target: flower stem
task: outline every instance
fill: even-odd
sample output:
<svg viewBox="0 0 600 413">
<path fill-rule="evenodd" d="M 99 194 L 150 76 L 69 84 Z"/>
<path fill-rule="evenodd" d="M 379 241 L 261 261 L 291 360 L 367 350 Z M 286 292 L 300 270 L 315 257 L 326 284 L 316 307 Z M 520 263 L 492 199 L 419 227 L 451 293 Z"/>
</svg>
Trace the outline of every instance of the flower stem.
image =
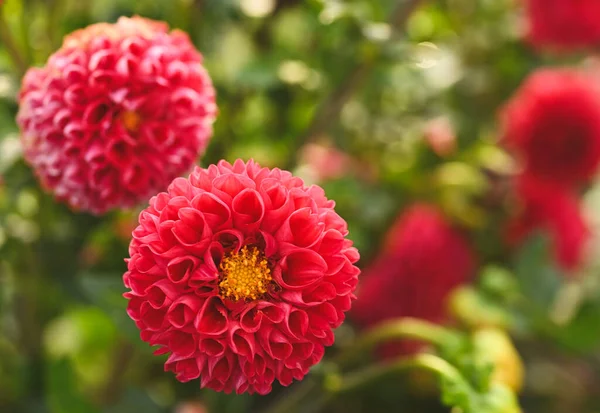
<svg viewBox="0 0 600 413">
<path fill-rule="evenodd" d="M 336 374 L 331 374 L 325 378 L 324 387 L 331 391 L 322 397 L 315 391 L 322 389 L 319 379 L 309 378 L 298 384 L 291 391 L 286 393 L 279 401 L 265 411 L 265 413 L 293 413 L 300 403 L 306 400 L 310 397 L 314 397 L 313 404 L 316 410 L 318 406 L 324 406 L 337 392 L 345 392 L 347 386 L 350 390 L 362 385 L 366 382 L 393 371 L 402 370 L 414 367 L 419 367 L 434 371 L 443 376 L 462 379 L 460 373 L 453 367 L 442 359 L 432 355 L 422 354 L 410 359 L 403 359 L 397 362 L 368 367 L 358 373 L 353 373 L 345 379 Z M 438 346 L 444 346 L 450 343 L 460 343 L 463 337 L 443 327 L 423 320 L 410 318 L 404 318 L 383 323 L 362 335 L 354 344 L 343 351 L 334 361 L 340 367 L 350 364 L 354 359 L 363 355 L 369 350 L 378 344 L 395 339 L 415 339 L 428 342 Z"/>
<path fill-rule="evenodd" d="M 411 318 L 402 318 L 380 324 L 364 334 L 352 345 L 342 352 L 336 360 L 342 366 L 351 362 L 356 358 L 362 355 L 377 345 L 391 340 L 404 339 L 414 339 L 432 344 L 438 347 L 442 347 L 462 341 L 462 336 L 436 324 L 423 320 Z"/>
<path fill-rule="evenodd" d="M 123 384 L 124 377 L 134 352 L 134 348 L 132 344 L 120 338 L 115 348 L 113 362 L 111 366 L 109 374 L 104 386 L 101 390 L 101 399 L 106 406 L 112 406 L 119 398 Z"/>
<path fill-rule="evenodd" d="M 12 35 L 9 27 L 4 17 L 3 9 L 0 9 L 0 45 L 4 46 L 4 47 L 11 58 L 20 78 L 25 74 L 27 67 L 27 62 L 25 57 L 22 53 L 20 49 L 14 39 Z"/>
<path fill-rule="evenodd" d="M 431 354 L 423 353 L 410 358 L 403 358 L 391 363 L 383 363 L 368 367 L 359 371 L 349 374 L 345 378 L 341 377 L 336 382 L 332 381 L 329 390 L 334 394 L 339 394 L 352 391 L 374 381 L 394 373 L 412 369 L 423 369 L 434 373 L 439 377 L 445 378 L 452 382 L 466 382 L 461 373 L 453 366 L 443 359 Z"/>
</svg>

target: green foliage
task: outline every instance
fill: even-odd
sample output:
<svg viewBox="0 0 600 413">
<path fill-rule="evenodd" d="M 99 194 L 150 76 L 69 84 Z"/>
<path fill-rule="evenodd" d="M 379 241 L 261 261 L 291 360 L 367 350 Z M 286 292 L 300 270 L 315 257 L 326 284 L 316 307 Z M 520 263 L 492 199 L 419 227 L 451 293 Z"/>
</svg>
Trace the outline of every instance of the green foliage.
<svg viewBox="0 0 600 413">
<path fill-rule="evenodd" d="M 361 252 L 361 267 L 366 268 L 380 251 L 386 231 L 402 208 L 418 201 L 435 202 L 470 239 L 481 265 L 477 281 L 457 294 L 453 306 L 462 338 L 438 350 L 439 356 L 460 373 L 458 377 L 442 379 L 442 401 L 462 413 L 519 413 L 513 390 L 493 381 L 495 366 L 467 339 L 473 330 L 490 325 L 512 331 L 534 378 L 526 383 L 522 399 L 525 411 L 551 413 L 598 412 L 597 388 L 600 311 L 599 263 L 591 257 L 586 281 L 567 282 L 554 263 L 551 246 L 543 234 L 511 252 L 503 244 L 510 176 L 516 171 L 513 159 L 498 145 L 497 113 L 502 104 L 529 72 L 542 64 L 573 64 L 578 59 L 535 55 L 520 39 L 520 6 L 513 0 L 427 0 L 394 26 L 394 14 L 413 3 L 409 0 L 308 0 L 0 0 L 0 151 L 0 413 L 172 413 L 185 402 L 200 401 L 211 413 L 260 412 L 289 393 L 278 387 L 267 397 L 225 395 L 199 389 L 199 382 L 179 383 L 163 369 L 164 357 L 154 356 L 127 315 L 122 278 L 129 237 L 138 210 L 112 213 L 100 218 L 70 211 L 46 194 L 22 159 L 16 122 L 18 88 L 25 68 L 42 64 L 60 46 L 63 35 L 98 21 L 115 21 L 119 16 L 137 14 L 161 20 L 187 32 L 203 54 L 217 90 L 219 115 L 208 151 L 199 162 L 203 166 L 222 159 L 253 158 L 265 166 L 283 167 L 323 187 L 348 223 L 351 237 Z M 391 377 L 375 386 L 359 387 L 343 397 L 327 401 L 311 390 L 299 411 L 321 410 L 335 413 L 388 412 L 447 412 L 435 386 L 409 377 Z M 318 168 L 303 153 L 308 143 L 339 150 L 350 160 L 336 178 L 320 178 Z M 430 122 L 441 117 L 448 119 L 455 139 L 446 154 L 425 138 Z M 357 332 L 349 321 L 337 331 L 338 343 L 354 343 Z M 560 371 L 569 378 L 545 386 L 543 371 Z M 330 364 L 316 366 L 313 375 L 319 377 L 341 372 Z M 372 362 L 372 356 L 361 353 L 360 363 Z M 597 202 L 591 214 L 598 221 Z"/>
<path fill-rule="evenodd" d="M 51 362 L 47 368 L 48 372 L 47 382 L 49 386 L 48 397 L 48 404 L 51 412 L 56 413 L 68 411 L 74 413 L 97 413 L 98 411 L 78 390 L 77 381 L 74 375 L 70 364 L 67 359 L 60 359 Z"/>
</svg>

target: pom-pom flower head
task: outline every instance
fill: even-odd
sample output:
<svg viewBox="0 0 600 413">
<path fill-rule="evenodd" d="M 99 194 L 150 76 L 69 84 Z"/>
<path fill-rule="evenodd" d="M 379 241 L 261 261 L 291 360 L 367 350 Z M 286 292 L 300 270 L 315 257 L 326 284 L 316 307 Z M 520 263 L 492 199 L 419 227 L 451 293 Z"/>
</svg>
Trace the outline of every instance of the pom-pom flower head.
<svg viewBox="0 0 600 413">
<path fill-rule="evenodd" d="M 600 45 L 600 21 L 598 17 L 600 13 L 600 3 L 596 0 L 525 0 L 527 11 L 529 30 L 528 36 L 531 43 L 537 47 L 565 51 Z"/>
<path fill-rule="evenodd" d="M 320 361 L 325 347 L 333 343 L 333 329 L 339 326 L 350 307 L 359 272 L 354 264 L 360 256 L 347 238 L 347 223 L 333 210 L 334 202 L 327 199 L 319 186 L 306 187 L 302 180 L 285 171 L 260 167 L 252 161 L 245 163 L 239 160 L 232 165 L 223 161 L 206 169 L 197 168 L 188 179 L 176 178 L 166 192 L 151 198 L 149 207 L 140 214 L 139 225 L 134 231 L 124 283 L 131 291 L 125 294 L 129 300 L 128 313 L 140 329 L 142 339 L 159 347 L 157 354 L 171 353 L 164 368 L 173 371 L 182 382 L 200 378 L 201 386 L 227 392 L 268 394 L 275 379 L 285 386 L 303 377 L 311 366 Z"/>
<path fill-rule="evenodd" d="M 567 187 L 587 181 L 595 174 L 600 163 L 600 90 L 594 79 L 576 71 L 547 69 L 538 71 L 528 78 L 502 112 L 502 119 L 505 130 L 505 141 L 523 161 L 526 173 L 542 181 Z"/>
<path fill-rule="evenodd" d="M 369 328 L 387 320 L 402 317 L 414 317 L 442 324 L 447 319 L 446 300 L 453 289 L 469 281 L 474 271 L 475 264 L 473 254 L 462 234 L 453 228 L 437 208 L 429 205 L 418 204 L 413 206 L 401 215 L 389 231 L 383 251 L 371 266 L 365 269 L 358 293 L 358 299 L 352 308 L 352 318 L 360 327 Z M 416 351 L 419 347 L 418 343 L 401 342 L 383 346 L 382 354 L 385 358 Z"/>
<path fill-rule="evenodd" d="M 212 123 L 216 114 L 215 94 L 210 78 L 201 64 L 202 58 L 185 33 L 178 31 L 169 32 L 166 24 L 137 17 L 123 18 L 115 24 L 96 24 L 75 32 L 65 38 L 62 48 L 50 57 L 45 67 L 29 70 L 23 80 L 18 121 L 21 128 L 25 159 L 33 168 L 43 186 L 74 208 L 99 213 L 115 208 L 132 206 L 165 188 L 174 178 L 191 169 L 197 158 L 204 151 L 212 132 Z"/>
</svg>

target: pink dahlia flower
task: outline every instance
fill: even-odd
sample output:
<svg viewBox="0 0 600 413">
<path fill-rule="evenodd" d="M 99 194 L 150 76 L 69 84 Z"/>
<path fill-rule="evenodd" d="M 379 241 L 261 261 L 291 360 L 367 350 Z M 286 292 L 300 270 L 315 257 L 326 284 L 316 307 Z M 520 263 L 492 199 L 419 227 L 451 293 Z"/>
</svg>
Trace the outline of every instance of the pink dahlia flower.
<svg viewBox="0 0 600 413">
<path fill-rule="evenodd" d="M 197 168 L 188 179 L 176 178 L 166 192 L 151 198 L 149 207 L 140 214 L 138 227 L 134 230 L 124 282 L 129 291 L 126 296 L 129 300 L 128 313 L 140 329 L 142 340 L 159 347 L 157 354 L 170 354 L 164 369 L 173 371 L 181 382 L 199 378 L 201 386 L 227 392 L 268 394 L 275 379 L 285 386 L 304 377 L 311 366 L 320 361 L 325 347 L 334 343 L 333 329 L 341 324 L 354 296 L 359 270 L 354 264 L 360 256 L 347 237 L 347 223 L 333 210 L 334 202 L 327 199 L 319 186 L 306 187 L 302 180 L 278 169 L 262 168 L 252 161 L 237 160 L 233 165 L 223 161 L 206 169 Z"/>
<path fill-rule="evenodd" d="M 113 208 L 130 207 L 167 186 L 174 178 L 189 170 L 205 149 L 212 132 L 212 124 L 216 113 L 215 94 L 210 78 L 201 64 L 202 56 L 194 47 L 185 33 L 178 31 L 169 32 L 166 24 L 138 17 L 128 18 L 121 17 L 116 24 L 96 24 L 75 32 L 65 38 L 62 48 L 50 57 L 45 67 L 30 69 L 24 78 L 20 95 L 20 109 L 17 119 L 21 129 L 25 158 L 33 168 L 43 186 L 72 207 L 99 214 Z"/>
<path fill-rule="evenodd" d="M 475 259 L 471 249 L 463 235 L 453 227 L 436 207 L 424 204 L 417 204 L 410 208 L 400 216 L 389 232 L 382 252 L 370 266 L 364 271 L 358 293 L 358 298 L 352 309 L 352 319 L 362 328 L 370 328 L 384 321 L 404 317 L 414 317 L 437 323 L 447 322 L 446 302 L 451 292 L 457 287 L 470 281 L 475 269 Z M 419 343 L 402 341 L 383 346 L 380 354 L 386 358 L 414 352 L 421 347 Z"/>
</svg>

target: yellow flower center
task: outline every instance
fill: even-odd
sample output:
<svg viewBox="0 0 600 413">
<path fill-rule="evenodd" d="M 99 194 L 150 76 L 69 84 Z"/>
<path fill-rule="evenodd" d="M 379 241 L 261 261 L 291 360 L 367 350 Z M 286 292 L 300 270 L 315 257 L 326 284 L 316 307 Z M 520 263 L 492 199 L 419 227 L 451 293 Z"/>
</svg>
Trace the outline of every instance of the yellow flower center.
<svg viewBox="0 0 600 413">
<path fill-rule="evenodd" d="M 241 299 L 248 300 L 256 300 L 266 293 L 269 285 L 272 281 L 271 270 L 263 253 L 255 247 L 249 247 L 245 246 L 237 252 L 233 251 L 224 257 L 220 263 L 220 267 L 222 274 L 221 282 L 219 284 L 221 296 L 236 301 Z"/>
<path fill-rule="evenodd" d="M 121 119 L 126 129 L 133 132 L 137 131 L 138 128 L 141 122 L 141 117 L 134 111 L 127 110 L 121 114 Z"/>
</svg>

